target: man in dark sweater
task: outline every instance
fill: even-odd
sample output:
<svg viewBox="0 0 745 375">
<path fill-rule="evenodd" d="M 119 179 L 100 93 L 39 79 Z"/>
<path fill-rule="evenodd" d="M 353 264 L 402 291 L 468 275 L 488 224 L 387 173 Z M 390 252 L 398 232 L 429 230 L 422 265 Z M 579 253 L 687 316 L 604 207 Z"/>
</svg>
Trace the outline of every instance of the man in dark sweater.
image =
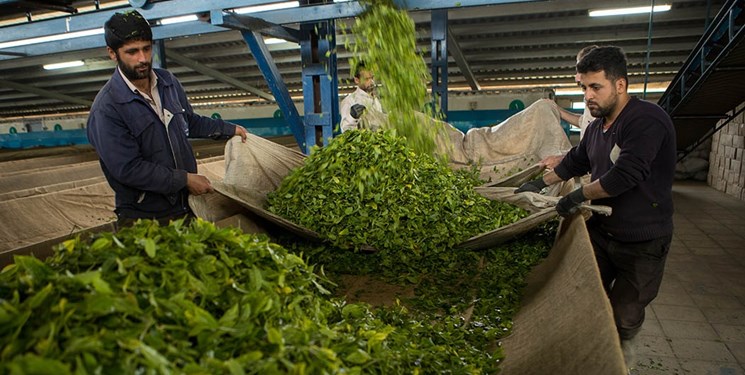
<svg viewBox="0 0 745 375">
<path fill-rule="evenodd" d="M 546 186 L 590 173 L 592 182 L 563 197 L 556 206 L 557 211 L 564 217 L 578 212 L 578 206 L 586 199 L 594 204 L 611 206 L 613 213 L 609 216 L 593 215 L 587 225 L 604 287 L 610 299 L 616 324 L 626 355 L 629 342 L 639 331 L 644 320 L 644 308 L 656 297 L 662 278 L 665 261 L 672 237 L 673 221 L 672 186 L 676 160 L 675 132 L 670 117 L 657 105 L 629 96 L 625 53 L 618 47 L 599 47 L 587 54 L 577 65 L 586 104 L 595 120 L 588 127 L 578 146 L 574 147 L 554 170 L 541 178 L 522 185 L 516 192 L 529 191 L 538 192 Z"/>
</svg>

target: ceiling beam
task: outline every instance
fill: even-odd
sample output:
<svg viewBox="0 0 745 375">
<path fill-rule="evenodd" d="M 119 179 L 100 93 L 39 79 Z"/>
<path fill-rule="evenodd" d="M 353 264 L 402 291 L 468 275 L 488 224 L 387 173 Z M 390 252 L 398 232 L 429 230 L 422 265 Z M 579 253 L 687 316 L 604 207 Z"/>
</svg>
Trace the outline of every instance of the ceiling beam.
<svg viewBox="0 0 745 375">
<path fill-rule="evenodd" d="M 179 64 L 190 68 L 200 73 L 211 77 L 217 80 L 234 86 L 254 94 L 269 101 L 275 101 L 274 96 L 253 86 L 247 84 L 239 80 L 225 74 L 215 69 L 209 67 L 176 52 L 171 50 L 166 50 L 166 57 L 168 60 L 172 60 Z"/>
<path fill-rule="evenodd" d="M 649 6 L 649 1 L 642 0 L 622 1 L 573 0 L 549 1 L 503 4 L 473 8 L 449 8 L 448 17 L 449 21 L 467 20 L 487 17 L 506 16 L 526 16 L 538 14 L 554 14 L 570 12 L 585 12 L 590 9 L 639 6 Z M 706 2 L 699 0 L 674 0 L 669 2 L 673 4 L 673 9 L 669 13 L 674 13 L 678 7 L 689 8 L 695 5 L 703 4 L 700 8 L 705 13 Z M 631 15 L 606 18 L 616 22 L 623 22 L 627 20 L 641 19 L 648 22 L 648 14 Z M 427 11 L 410 12 L 411 18 L 417 23 L 429 21 L 430 17 Z M 724 2 L 720 0 L 712 0 L 713 16 Z M 654 18 L 664 15 L 667 13 L 656 13 Z"/>
<path fill-rule="evenodd" d="M 461 72 L 473 90 L 480 90 L 480 86 L 472 72 L 470 67 L 450 27 L 447 28 L 447 46 L 449 54 L 453 57 Z"/>
<path fill-rule="evenodd" d="M 0 80 L 0 85 L 12 88 L 19 91 L 31 93 L 40 96 L 74 104 L 83 105 L 89 107 L 92 105 L 92 101 L 74 97 L 49 90 L 41 89 L 37 87 L 6 80 Z"/>
</svg>

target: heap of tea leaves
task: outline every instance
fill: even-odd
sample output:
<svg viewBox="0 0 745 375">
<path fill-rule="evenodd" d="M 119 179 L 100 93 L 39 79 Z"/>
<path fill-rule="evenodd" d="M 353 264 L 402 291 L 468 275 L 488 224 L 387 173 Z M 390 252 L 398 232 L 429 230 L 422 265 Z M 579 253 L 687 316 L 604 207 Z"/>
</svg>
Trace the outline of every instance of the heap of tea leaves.
<svg viewBox="0 0 745 375">
<path fill-rule="evenodd" d="M 498 327 L 486 323 L 470 324 L 457 315 L 438 316 L 400 306 L 374 309 L 364 304 L 349 304 L 328 297 L 328 281 L 302 258 L 258 236 L 244 234 L 236 229 L 220 229 L 199 219 L 186 227 L 180 220 L 165 226 L 145 220 L 117 233 L 100 233 L 89 240 L 71 239 L 58 247 L 55 254 L 44 262 L 32 257 L 20 256 L 0 273 L 0 374 L 67 374 L 198 373 L 202 374 L 327 373 L 496 373 L 501 351 L 491 347 Z M 511 274 L 507 284 L 521 281 L 522 275 Z M 509 252 L 510 257 L 522 259 L 521 252 Z"/>
<path fill-rule="evenodd" d="M 415 153 L 407 147 L 404 139 L 390 131 L 376 132 L 362 130 L 345 132 L 326 147 L 315 150 L 305 161 L 304 165 L 291 172 L 282 182 L 278 189 L 268 195 L 268 210 L 319 233 L 337 247 L 357 249 L 368 244 L 391 258 L 386 263 L 406 264 L 419 262 L 423 256 L 434 256 L 477 234 L 483 233 L 514 222 L 528 215 L 526 211 L 505 203 L 489 200 L 476 193 L 472 187 L 480 184 L 475 170 L 454 171 L 438 162 L 431 155 Z"/>
<path fill-rule="evenodd" d="M 558 221 L 551 221 L 540 226 L 524 236 L 491 249 L 480 251 L 459 250 L 440 254 L 438 258 L 424 260 L 428 265 L 410 263 L 410 269 L 404 270 L 386 263 L 380 253 L 357 253 L 330 247 L 289 241 L 284 244 L 297 253 L 301 251 L 308 257 L 308 261 L 323 266 L 332 281 L 345 282 L 336 275 L 366 275 L 375 279 L 405 286 L 412 278 L 416 279 L 413 297 L 401 297 L 404 304 L 417 313 L 417 319 L 436 332 L 437 342 L 451 342 L 456 349 L 461 363 L 468 364 L 471 373 L 493 374 L 498 372 L 499 364 L 504 357 L 500 341 L 512 332 L 514 315 L 519 310 L 527 275 L 548 253 L 554 241 Z M 429 340 L 429 334 L 412 330 L 412 344 L 409 350 L 419 347 L 419 340 Z M 458 366 L 449 369 L 448 373 L 458 373 L 462 367 Z M 376 314 L 383 314 L 387 309 L 377 308 Z M 374 294 L 378 295 L 378 289 L 368 289 Z M 342 288 L 341 294 L 353 292 Z"/>
<path fill-rule="evenodd" d="M 382 82 L 380 89 L 381 104 L 388 115 L 388 124 L 382 124 L 384 128 L 392 128 L 405 138 L 409 147 L 418 153 L 431 155 L 435 149 L 437 133 L 443 130 L 436 121 L 425 121 L 426 117 L 417 117 L 415 112 L 423 110 L 428 99 L 427 90 L 427 82 L 431 81 L 431 76 L 423 59 L 416 49 L 416 32 L 414 23 L 406 11 L 397 9 L 391 0 L 364 1 L 367 10 L 356 19 L 351 31 L 355 37 L 345 44 L 347 49 L 352 52 L 351 64 L 354 68 L 362 59 L 367 69 L 374 73 L 377 82 Z M 434 112 L 427 115 L 433 116 Z"/>
</svg>

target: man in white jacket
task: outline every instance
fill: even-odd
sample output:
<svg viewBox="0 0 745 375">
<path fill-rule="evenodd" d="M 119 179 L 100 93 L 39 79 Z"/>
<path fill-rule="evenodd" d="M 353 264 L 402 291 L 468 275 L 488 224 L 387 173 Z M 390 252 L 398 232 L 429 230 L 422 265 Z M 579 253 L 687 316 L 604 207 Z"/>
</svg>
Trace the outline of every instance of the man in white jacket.
<svg viewBox="0 0 745 375">
<path fill-rule="evenodd" d="M 342 132 L 352 129 L 358 129 L 360 125 L 359 120 L 364 111 L 371 109 L 382 113 L 382 107 L 379 99 L 376 95 L 375 88 L 374 74 L 366 68 L 363 62 L 359 62 L 355 68 L 354 77 L 354 81 L 358 88 L 342 100 L 340 109 L 341 117 L 341 122 L 340 126 Z"/>
</svg>

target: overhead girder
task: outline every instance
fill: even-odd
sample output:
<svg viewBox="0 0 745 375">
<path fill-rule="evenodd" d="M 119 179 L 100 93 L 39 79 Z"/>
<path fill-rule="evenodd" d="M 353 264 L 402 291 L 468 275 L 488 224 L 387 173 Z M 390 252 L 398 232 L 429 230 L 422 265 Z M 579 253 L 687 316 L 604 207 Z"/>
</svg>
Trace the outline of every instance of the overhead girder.
<svg viewBox="0 0 745 375">
<path fill-rule="evenodd" d="M 244 90 L 267 100 L 273 101 L 274 97 L 270 94 L 224 73 L 200 63 L 197 61 L 182 55 L 172 50 L 168 50 L 166 53 L 167 58 L 202 74 L 212 77 L 217 80 L 231 85 Z"/>
<path fill-rule="evenodd" d="M 9 87 L 19 91 L 31 93 L 44 97 L 58 100 L 75 104 L 88 106 L 93 105 L 91 101 L 79 98 L 53 91 L 39 88 L 31 85 L 5 80 L 0 80 L 0 86 Z"/>
<path fill-rule="evenodd" d="M 0 43 L 52 35 L 98 29 L 115 13 L 132 7 L 123 7 L 80 14 L 78 15 L 4 27 L 0 36 Z M 303 22 L 315 22 L 356 16 L 365 10 L 359 0 L 339 3 L 333 3 L 260 12 L 261 19 L 271 24 L 282 25 Z M 239 0 L 199 0 L 179 1 L 174 0 L 154 3 L 145 9 L 138 9 L 149 21 L 189 14 L 204 14 L 218 10 L 233 9 L 270 3 L 273 1 Z M 19 47 L 5 48 L 0 50 L 31 55 L 39 55 L 68 50 L 78 50 L 105 46 L 101 34 L 67 40 L 35 44 Z M 200 21 L 194 21 L 176 24 L 153 26 L 153 39 L 165 39 L 181 36 L 205 34 L 224 31 L 224 28 Z M 462 0 L 456 4 L 451 1 L 439 0 L 393 0 L 401 9 L 412 10 L 443 9 L 457 6 L 463 7 L 523 2 L 527 0 Z M 14 57 L 0 54 L 0 60 Z"/>
<path fill-rule="evenodd" d="M 480 90 L 480 86 L 474 75 L 464 54 L 461 49 L 457 40 L 451 29 L 448 26 L 447 35 L 448 51 L 455 61 L 472 90 Z"/>
</svg>

